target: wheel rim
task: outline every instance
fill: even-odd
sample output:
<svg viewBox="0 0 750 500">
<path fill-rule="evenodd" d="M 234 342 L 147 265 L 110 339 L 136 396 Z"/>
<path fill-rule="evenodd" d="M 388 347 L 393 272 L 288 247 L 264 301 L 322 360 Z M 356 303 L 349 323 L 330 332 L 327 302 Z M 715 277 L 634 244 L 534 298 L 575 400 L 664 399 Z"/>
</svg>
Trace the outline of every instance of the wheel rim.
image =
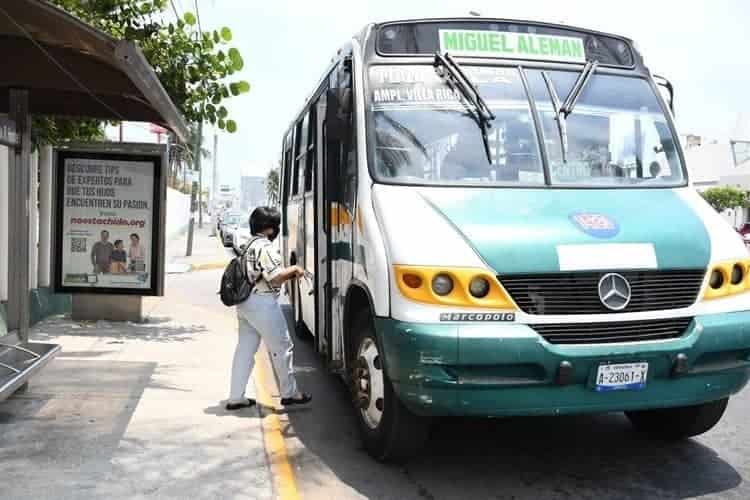
<svg viewBox="0 0 750 500">
<path fill-rule="evenodd" d="M 355 382 L 355 388 L 359 405 L 359 410 L 366 425 L 372 429 L 377 429 L 382 418 L 384 405 L 384 378 L 380 356 L 376 343 L 370 338 L 365 338 L 359 347 Z"/>
</svg>

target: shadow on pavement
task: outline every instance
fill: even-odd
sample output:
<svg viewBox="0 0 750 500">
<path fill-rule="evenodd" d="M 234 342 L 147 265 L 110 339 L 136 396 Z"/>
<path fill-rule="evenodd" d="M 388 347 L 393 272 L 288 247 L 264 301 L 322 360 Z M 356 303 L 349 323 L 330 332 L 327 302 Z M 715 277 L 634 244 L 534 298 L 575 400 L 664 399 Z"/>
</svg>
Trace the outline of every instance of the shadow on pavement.
<svg viewBox="0 0 750 500">
<path fill-rule="evenodd" d="M 712 449 L 695 440 L 672 443 L 655 441 L 635 432 L 622 414 L 492 419 L 443 418 L 434 420 L 430 439 L 422 455 L 401 466 L 379 464 L 370 458 L 362 448 L 348 390 L 342 381 L 326 372 L 311 343 L 295 339 L 295 365 L 300 387 L 314 395 L 311 412 L 304 414 L 288 413 L 294 432 L 306 449 L 294 465 L 299 468 L 300 482 L 313 488 L 331 474 L 367 498 L 600 498 L 682 498 L 714 494 L 736 488 L 742 481 L 741 475 Z"/>
<path fill-rule="evenodd" d="M 28 392 L 0 403 L 0 461 L 6 478 L 13 478 L 13 483 L 23 482 L 26 477 L 33 476 L 37 478 L 35 484 L 40 483 L 39 478 L 47 478 L 47 486 L 55 484 L 55 479 L 74 466 L 76 474 L 99 471 L 108 464 L 127 428 L 137 405 L 154 372 L 156 362 L 134 362 L 56 359 L 34 379 Z M 3 494 L 13 498 L 13 485 L 6 483 Z"/>
<path fill-rule="evenodd" d="M 34 328 L 33 338 L 37 341 L 52 341 L 59 336 L 73 336 L 107 338 L 119 340 L 135 339 L 156 342 L 183 342 L 192 340 L 195 335 L 205 334 L 209 331 L 206 325 L 198 323 L 186 325 L 182 322 L 177 322 L 171 317 L 148 317 L 143 323 L 101 321 L 72 321 L 66 316 L 55 316 L 37 324 Z"/>
</svg>

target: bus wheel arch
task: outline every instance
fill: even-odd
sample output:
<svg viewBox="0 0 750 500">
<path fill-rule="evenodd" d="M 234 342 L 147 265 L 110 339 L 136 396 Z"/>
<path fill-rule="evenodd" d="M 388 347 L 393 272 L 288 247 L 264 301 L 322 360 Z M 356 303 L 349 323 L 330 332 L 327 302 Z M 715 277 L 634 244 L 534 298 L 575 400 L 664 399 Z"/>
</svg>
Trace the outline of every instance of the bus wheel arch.
<svg viewBox="0 0 750 500">
<path fill-rule="evenodd" d="M 347 362 L 351 361 L 352 357 L 356 351 L 354 344 L 356 337 L 355 327 L 357 321 L 362 314 L 368 314 L 370 319 L 374 322 L 375 316 L 373 301 L 370 292 L 364 284 L 354 280 L 349 286 L 345 297 L 344 306 L 343 328 L 344 338 L 344 355 Z"/>
<path fill-rule="evenodd" d="M 429 419 L 415 415 L 400 401 L 387 374 L 387 360 L 384 354 L 383 345 L 376 332 L 374 310 L 371 298 L 363 285 L 351 285 L 347 293 L 344 312 L 345 330 L 345 353 L 348 364 L 348 381 L 352 394 L 353 404 L 364 446 L 370 455 L 380 461 L 401 462 L 419 453 L 428 437 L 429 429 Z"/>
</svg>

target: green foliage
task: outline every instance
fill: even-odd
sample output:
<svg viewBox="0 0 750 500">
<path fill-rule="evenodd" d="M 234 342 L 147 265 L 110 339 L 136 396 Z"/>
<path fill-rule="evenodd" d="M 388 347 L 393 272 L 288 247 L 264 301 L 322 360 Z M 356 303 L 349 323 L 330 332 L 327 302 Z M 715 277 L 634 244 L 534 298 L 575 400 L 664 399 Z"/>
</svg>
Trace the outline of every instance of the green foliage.
<svg viewBox="0 0 750 500">
<path fill-rule="evenodd" d="M 35 148 L 41 145 L 47 144 L 56 145 L 64 141 L 73 141 L 88 142 L 101 141 L 105 139 L 103 125 L 101 121 L 93 119 L 72 119 L 59 117 L 41 116 L 34 116 L 32 123 L 32 141 Z"/>
<path fill-rule="evenodd" d="M 748 197 L 747 193 L 736 188 L 727 186 L 725 187 L 713 187 L 708 189 L 702 193 L 703 197 L 713 208 L 719 212 L 729 209 L 744 207 L 748 207 Z"/>
<path fill-rule="evenodd" d="M 249 82 L 241 80 L 227 81 L 244 67 L 244 61 L 237 48 L 225 46 L 232 40 L 232 31 L 226 26 L 218 30 L 201 32 L 195 15 L 190 12 L 183 13 L 182 18 L 170 23 L 163 22 L 163 13 L 169 6 L 168 0 L 49 0 L 88 23 L 116 38 L 134 41 L 141 49 L 167 92 L 186 120 L 191 123 L 208 122 L 230 132 L 237 131 L 236 121 L 228 119 L 229 114 L 225 107 L 217 106 L 230 97 L 240 95 L 250 90 Z M 43 135 L 59 140 L 60 136 L 46 131 Z M 80 131 L 91 131 L 88 125 Z M 56 130 L 61 131 L 65 126 L 58 126 Z"/>
<path fill-rule="evenodd" d="M 279 168 L 277 167 L 270 170 L 264 182 L 268 199 L 269 205 L 273 206 L 278 203 L 279 181 Z"/>
</svg>

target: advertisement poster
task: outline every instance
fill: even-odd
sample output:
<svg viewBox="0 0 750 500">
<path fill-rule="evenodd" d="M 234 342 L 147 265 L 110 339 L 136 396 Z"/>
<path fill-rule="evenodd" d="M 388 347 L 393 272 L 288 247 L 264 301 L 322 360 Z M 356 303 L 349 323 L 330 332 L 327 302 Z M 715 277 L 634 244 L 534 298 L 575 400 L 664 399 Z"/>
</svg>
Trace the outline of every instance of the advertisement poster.
<svg viewBox="0 0 750 500">
<path fill-rule="evenodd" d="M 56 278 L 60 289 L 89 289 L 93 293 L 141 292 L 145 295 L 155 287 L 155 238 L 159 238 L 154 223 L 158 221 L 157 196 L 159 158 L 146 156 L 128 157 L 124 155 L 60 152 L 58 156 L 57 189 L 57 233 Z"/>
</svg>

